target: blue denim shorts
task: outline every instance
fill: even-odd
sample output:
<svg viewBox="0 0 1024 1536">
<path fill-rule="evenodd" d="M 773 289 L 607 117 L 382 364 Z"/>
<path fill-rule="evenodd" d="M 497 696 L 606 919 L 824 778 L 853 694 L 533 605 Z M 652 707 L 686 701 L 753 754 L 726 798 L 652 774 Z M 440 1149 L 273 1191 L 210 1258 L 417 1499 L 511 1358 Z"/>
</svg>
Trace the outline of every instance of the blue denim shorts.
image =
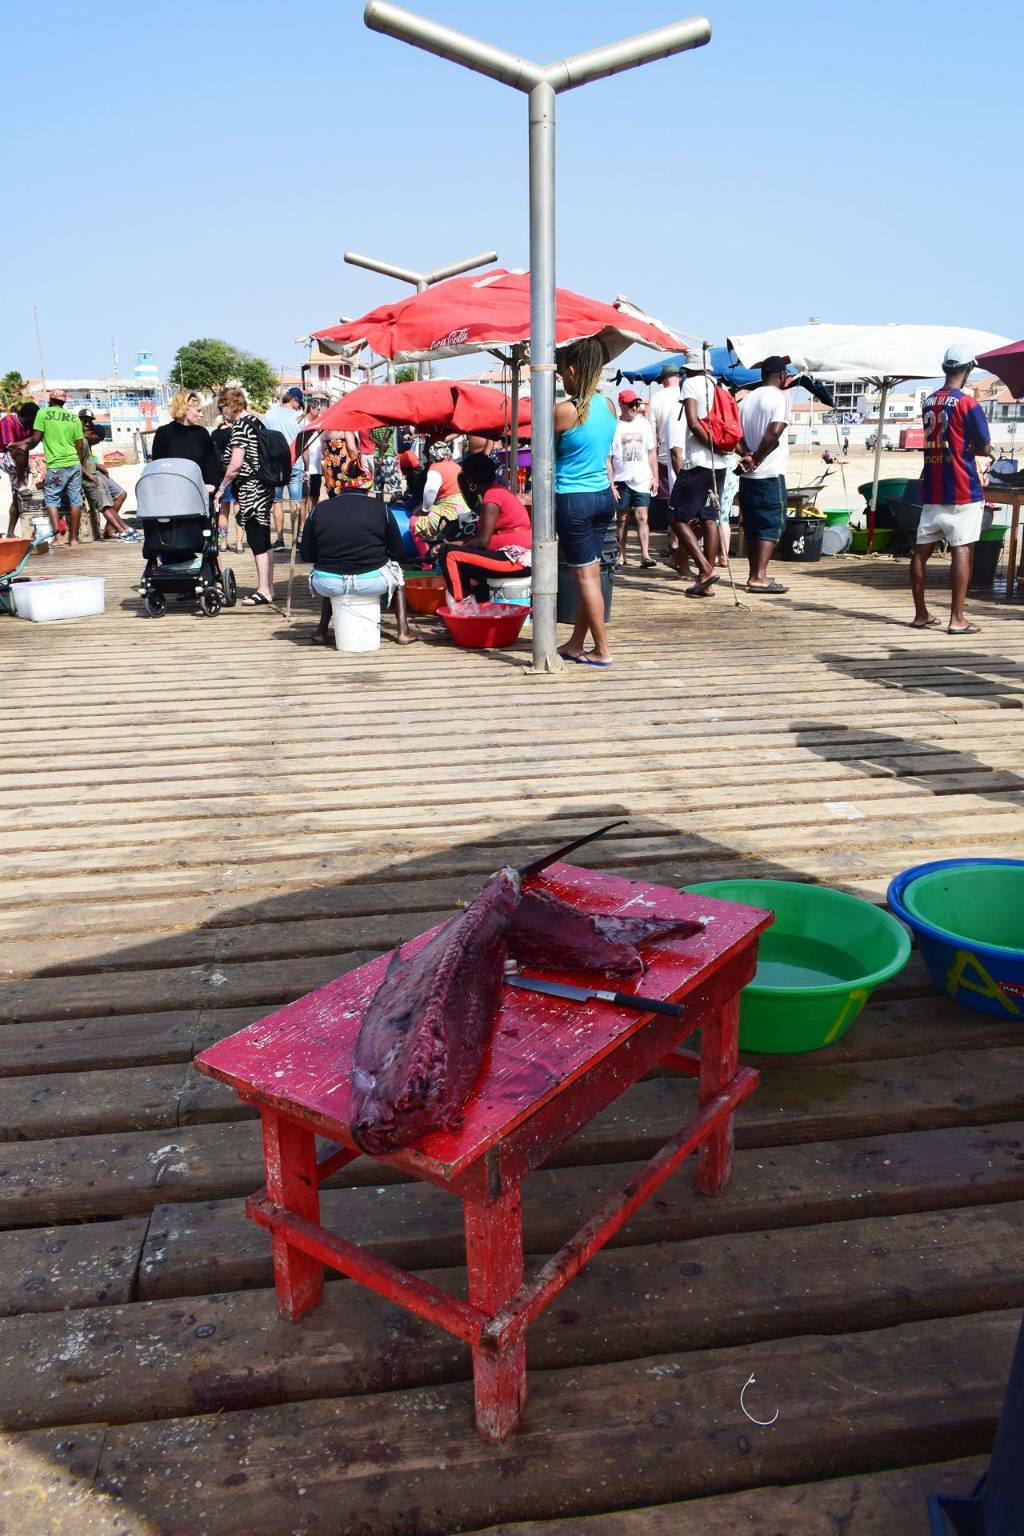
<svg viewBox="0 0 1024 1536">
<path fill-rule="evenodd" d="M 787 499 L 785 476 L 776 476 L 760 479 L 745 476 L 740 479 L 739 499 L 745 539 L 776 542 L 780 539 L 785 522 Z"/>
<path fill-rule="evenodd" d="M 82 505 L 82 471 L 81 464 L 62 468 L 47 469 L 44 482 L 44 509 L 59 510 L 63 494 L 67 493 L 69 504 L 73 507 Z"/>
<path fill-rule="evenodd" d="M 329 599 L 340 596 L 357 595 L 367 596 L 371 595 L 382 596 L 388 592 L 388 582 L 383 570 L 375 571 L 358 575 L 344 575 L 326 572 L 314 569 L 309 578 L 310 589 L 313 594 Z"/>
<path fill-rule="evenodd" d="M 555 521 L 561 557 L 570 568 L 580 568 L 599 563 L 608 527 L 615 517 L 615 503 L 612 490 L 609 485 L 605 490 L 590 492 L 565 492 L 557 494 L 555 500 Z"/>
<path fill-rule="evenodd" d="M 644 510 L 649 508 L 651 500 L 651 491 L 644 492 L 636 489 L 624 482 L 617 482 L 616 487 L 618 494 L 617 510 L 619 514 L 627 513 L 632 510 Z"/>
<path fill-rule="evenodd" d="M 287 486 L 275 486 L 274 497 L 275 501 L 280 502 L 284 500 L 286 489 L 289 501 L 296 502 L 301 501 L 303 494 L 303 481 L 304 467 L 301 460 L 293 470 Z"/>
</svg>

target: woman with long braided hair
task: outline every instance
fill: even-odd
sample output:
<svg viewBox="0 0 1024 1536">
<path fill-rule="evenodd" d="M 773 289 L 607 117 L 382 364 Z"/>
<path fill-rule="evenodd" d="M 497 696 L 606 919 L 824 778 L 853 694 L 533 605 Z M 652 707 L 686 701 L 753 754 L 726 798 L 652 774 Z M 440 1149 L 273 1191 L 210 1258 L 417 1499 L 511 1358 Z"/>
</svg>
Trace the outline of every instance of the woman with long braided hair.
<svg viewBox="0 0 1024 1536">
<path fill-rule="evenodd" d="M 599 564 L 607 531 L 616 513 L 610 470 L 610 453 L 616 425 L 615 409 L 610 400 L 599 391 L 602 371 L 607 360 L 599 338 L 593 337 L 567 344 L 556 353 L 556 366 L 569 399 L 556 404 L 555 515 L 561 557 L 571 569 L 577 585 L 576 619 L 571 637 L 558 651 L 564 660 L 592 666 L 609 667 L 613 664 L 607 642 Z M 588 635 L 594 640 L 591 651 L 584 650 Z"/>
</svg>

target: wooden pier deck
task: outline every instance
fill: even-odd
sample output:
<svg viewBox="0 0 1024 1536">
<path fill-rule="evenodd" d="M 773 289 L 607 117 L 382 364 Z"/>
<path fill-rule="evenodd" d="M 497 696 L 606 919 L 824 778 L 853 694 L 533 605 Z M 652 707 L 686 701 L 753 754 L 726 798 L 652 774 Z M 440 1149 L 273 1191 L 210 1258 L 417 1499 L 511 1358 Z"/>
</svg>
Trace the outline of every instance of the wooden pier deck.
<svg viewBox="0 0 1024 1536">
<path fill-rule="evenodd" d="M 622 814 L 630 824 L 584 853 L 584 862 L 671 885 L 738 871 L 825 882 L 881 900 L 889 876 L 915 861 L 958 854 L 1024 854 L 1024 609 L 976 602 L 977 638 L 910 632 L 905 563 L 851 560 L 788 570 L 789 598 L 687 602 L 667 571 L 628 575 L 615 596 L 616 669 L 526 680 L 520 654 L 472 655 L 435 641 L 401 650 L 387 638 L 378 655 L 345 658 L 308 645 L 308 607 L 291 631 L 276 612 L 232 610 L 209 622 L 172 603 L 163 621 L 143 620 L 132 592 L 136 549 L 55 550 L 38 567 L 105 572 L 106 616 L 62 627 L 1 620 L 5 745 L 0 1025 L 0 1532 L 5 1536 L 437 1536 L 467 1531 L 542 1536 L 906 1536 L 923 1530 L 926 1491 L 968 1489 L 990 1446 L 1024 1296 L 1024 1040 L 1019 1025 L 967 1013 L 932 995 L 917 957 L 831 1052 L 762 1060 L 762 1086 L 740 1113 L 735 1183 L 715 1202 L 696 1197 L 685 1167 L 531 1331 L 528 1427 L 502 1448 L 473 1437 L 467 1350 L 343 1280 L 297 1328 L 276 1318 L 267 1235 L 244 1221 L 241 1198 L 261 1182 L 257 1127 L 225 1089 L 194 1074 L 190 1059 L 206 1045 L 440 919 L 489 872 Z M 692 1086 L 661 1076 L 638 1085 L 527 1185 L 527 1243 L 535 1263 L 683 1119 Z M 325 1195 L 325 1218 L 381 1254 L 458 1287 L 462 1247 L 457 1203 L 357 1161 Z"/>
</svg>

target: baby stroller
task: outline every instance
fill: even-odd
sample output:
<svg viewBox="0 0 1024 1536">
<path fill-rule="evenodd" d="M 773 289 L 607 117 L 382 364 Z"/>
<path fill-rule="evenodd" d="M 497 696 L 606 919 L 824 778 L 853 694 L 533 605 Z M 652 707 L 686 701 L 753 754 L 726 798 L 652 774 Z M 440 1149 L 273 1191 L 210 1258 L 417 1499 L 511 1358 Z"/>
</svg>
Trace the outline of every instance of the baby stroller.
<svg viewBox="0 0 1024 1536">
<path fill-rule="evenodd" d="M 234 572 L 220 567 L 217 549 L 216 522 L 209 506 L 209 498 L 199 466 L 188 459 L 167 458 L 148 462 L 139 478 L 136 491 L 138 515 L 144 533 L 143 552 L 147 562 L 138 588 L 150 617 L 162 616 L 166 610 L 166 593 L 194 594 L 202 613 L 213 618 L 223 605 L 234 606 L 238 596 Z"/>
</svg>

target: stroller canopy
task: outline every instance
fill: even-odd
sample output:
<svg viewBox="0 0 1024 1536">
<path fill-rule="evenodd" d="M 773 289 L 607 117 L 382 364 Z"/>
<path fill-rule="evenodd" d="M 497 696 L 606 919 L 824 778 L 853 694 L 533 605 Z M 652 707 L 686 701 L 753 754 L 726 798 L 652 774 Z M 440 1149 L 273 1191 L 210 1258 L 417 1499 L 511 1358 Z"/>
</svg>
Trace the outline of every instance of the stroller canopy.
<svg viewBox="0 0 1024 1536">
<path fill-rule="evenodd" d="M 158 518 L 205 517 L 209 515 L 209 497 L 199 465 L 190 460 L 177 458 L 163 458 L 147 463 L 137 481 L 136 494 L 138 517 L 143 518 Z"/>
</svg>

